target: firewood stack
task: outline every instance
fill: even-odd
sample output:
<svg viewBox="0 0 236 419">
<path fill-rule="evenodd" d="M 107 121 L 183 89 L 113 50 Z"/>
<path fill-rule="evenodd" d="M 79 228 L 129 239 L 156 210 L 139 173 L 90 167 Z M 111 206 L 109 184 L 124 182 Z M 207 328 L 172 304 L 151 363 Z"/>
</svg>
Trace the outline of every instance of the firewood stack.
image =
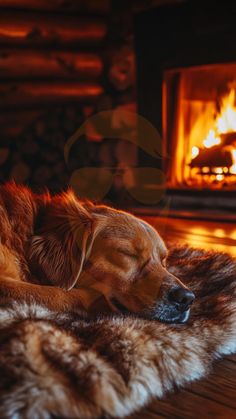
<svg viewBox="0 0 236 419">
<path fill-rule="evenodd" d="M 101 50 L 107 31 L 107 15 L 109 11 L 109 1 L 103 0 L 98 2 L 91 0 L 64 1 L 58 0 L 49 1 L 45 0 L 0 0 L 0 129 L 1 133 L 0 152 L 0 181 L 13 178 L 18 182 L 24 182 L 34 186 L 46 185 L 56 191 L 67 185 L 70 168 L 65 165 L 63 150 L 66 141 L 88 114 L 93 112 L 96 104 L 103 91 L 102 81 L 104 64 Z M 83 152 L 83 164 L 86 164 L 86 154 L 92 153 L 86 143 L 77 147 L 77 157 L 75 147 L 71 152 L 69 165 L 75 165 L 75 157 L 79 164 Z"/>
<path fill-rule="evenodd" d="M 121 167 L 125 164 L 135 166 L 137 150 L 135 146 L 119 139 L 107 139 L 90 127 L 89 131 L 74 144 L 70 151 L 68 162 L 65 162 L 64 147 L 69 138 L 89 116 L 102 110 L 123 109 L 135 111 L 135 96 L 134 91 L 135 75 L 134 56 L 132 44 L 123 33 L 122 12 L 120 18 L 117 12 L 112 13 L 109 0 L 51 0 L 0 0 L 0 132 L 1 136 L 0 149 L 0 182 L 10 179 L 25 183 L 37 190 L 47 187 L 54 193 L 67 187 L 74 171 L 84 167 Z M 116 189 L 123 189 L 119 179 L 115 179 L 112 194 L 117 199 Z"/>
</svg>

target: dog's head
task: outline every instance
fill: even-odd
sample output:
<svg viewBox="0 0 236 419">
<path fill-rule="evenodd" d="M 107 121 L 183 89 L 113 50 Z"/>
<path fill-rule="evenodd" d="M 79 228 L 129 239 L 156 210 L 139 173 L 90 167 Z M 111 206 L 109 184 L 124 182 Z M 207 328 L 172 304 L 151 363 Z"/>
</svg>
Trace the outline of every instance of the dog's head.
<svg viewBox="0 0 236 419">
<path fill-rule="evenodd" d="M 132 313 L 138 316 L 173 323 L 184 323 L 188 319 L 191 305 L 194 299 L 194 294 L 177 278 L 168 271 L 166 266 L 167 250 L 163 241 L 154 228 L 145 222 L 125 212 L 116 210 L 105 206 L 81 205 L 72 194 L 63 197 L 54 199 L 46 209 L 44 219 L 37 236 L 33 238 L 32 242 L 30 258 L 32 266 L 51 283 L 70 289 L 74 287 L 86 290 L 87 295 L 101 295 L 101 299 L 88 298 L 89 302 L 87 309 L 92 313 L 100 313 L 108 310 L 121 313 Z"/>
</svg>

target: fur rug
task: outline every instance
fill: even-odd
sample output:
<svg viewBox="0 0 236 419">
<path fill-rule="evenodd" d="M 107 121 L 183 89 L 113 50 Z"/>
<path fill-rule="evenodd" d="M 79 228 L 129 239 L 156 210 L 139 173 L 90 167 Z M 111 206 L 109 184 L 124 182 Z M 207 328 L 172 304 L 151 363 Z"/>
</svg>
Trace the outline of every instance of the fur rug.
<svg viewBox="0 0 236 419">
<path fill-rule="evenodd" d="M 236 351 L 236 260 L 225 254 L 207 252 L 183 247 L 172 250 L 169 257 L 169 270 L 190 286 L 197 296 L 189 322 L 185 325 L 166 325 L 158 322 L 131 318 L 104 318 L 94 322 L 88 322 L 71 314 L 61 315 L 46 311 L 43 307 L 20 305 L 0 309 L 0 418 L 7 418 L 98 418 L 102 416 L 111 417 L 124 417 L 144 405 L 153 397 L 162 397 L 166 391 L 178 386 L 182 386 L 205 375 L 214 359 L 223 355 Z"/>
</svg>

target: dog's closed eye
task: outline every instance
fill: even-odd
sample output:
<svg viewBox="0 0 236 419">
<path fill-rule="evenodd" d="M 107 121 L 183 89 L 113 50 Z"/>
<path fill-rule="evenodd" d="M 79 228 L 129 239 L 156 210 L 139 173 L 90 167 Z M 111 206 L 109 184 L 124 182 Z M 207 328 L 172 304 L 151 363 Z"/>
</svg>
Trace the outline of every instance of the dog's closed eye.
<svg viewBox="0 0 236 419">
<path fill-rule="evenodd" d="M 126 256 L 133 259 L 137 259 L 138 257 L 138 255 L 134 253 L 133 253 L 129 250 L 127 249 L 119 248 L 118 247 L 117 252 Z"/>
</svg>

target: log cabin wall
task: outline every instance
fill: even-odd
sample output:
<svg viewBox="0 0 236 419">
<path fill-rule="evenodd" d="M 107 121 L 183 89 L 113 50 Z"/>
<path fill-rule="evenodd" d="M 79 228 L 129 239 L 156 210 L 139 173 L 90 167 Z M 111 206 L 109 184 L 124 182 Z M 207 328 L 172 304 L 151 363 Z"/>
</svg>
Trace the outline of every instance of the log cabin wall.
<svg viewBox="0 0 236 419">
<path fill-rule="evenodd" d="M 133 107 L 133 80 L 128 76 L 123 77 L 124 65 L 129 67 L 130 48 L 125 45 L 118 34 L 114 35 L 112 10 L 110 0 L 50 0 L 0 0 L 0 182 L 10 179 L 25 183 L 37 190 L 47 186 L 53 193 L 67 187 L 72 172 L 80 167 L 96 167 L 116 165 L 123 159 L 124 148 L 114 140 L 105 139 L 101 134 L 96 133 L 92 127 L 86 135 L 72 147 L 68 163 L 64 160 L 64 147 L 66 142 L 87 117 L 101 110 L 111 109 L 121 106 Z M 126 150 L 135 164 L 135 153 Z M 118 24 L 115 31 L 119 31 Z"/>
<path fill-rule="evenodd" d="M 0 0 L 0 183 L 10 179 L 25 183 L 37 190 L 47 186 L 53 193 L 66 188 L 70 182 L 72 173 L 79 168 L 100 167 L 122 168 L 126 166 L 137 166 L 137 148 L 126 141 L 106 138 L 91 125 L 85 136 L 72 147 L 67 165 L 64 156 L 64 146 L 68 139 L 89 116 L 100 111 L 116 109 L 136 111 L 135 82 L 135 55 L 133 45 L 133 31 L 132 22 L 133 14 L 137 11 L 162 4 L 164 0 L 141 1 L 89 0 Z M 106 197 L 119 206 L 126 205 L 128 201 L 133 202 L 126 190 L 122 177 L 116 176 Z M 112 123 L 118 130 L 126 121 L 113 118 Z"/>
</svg>

